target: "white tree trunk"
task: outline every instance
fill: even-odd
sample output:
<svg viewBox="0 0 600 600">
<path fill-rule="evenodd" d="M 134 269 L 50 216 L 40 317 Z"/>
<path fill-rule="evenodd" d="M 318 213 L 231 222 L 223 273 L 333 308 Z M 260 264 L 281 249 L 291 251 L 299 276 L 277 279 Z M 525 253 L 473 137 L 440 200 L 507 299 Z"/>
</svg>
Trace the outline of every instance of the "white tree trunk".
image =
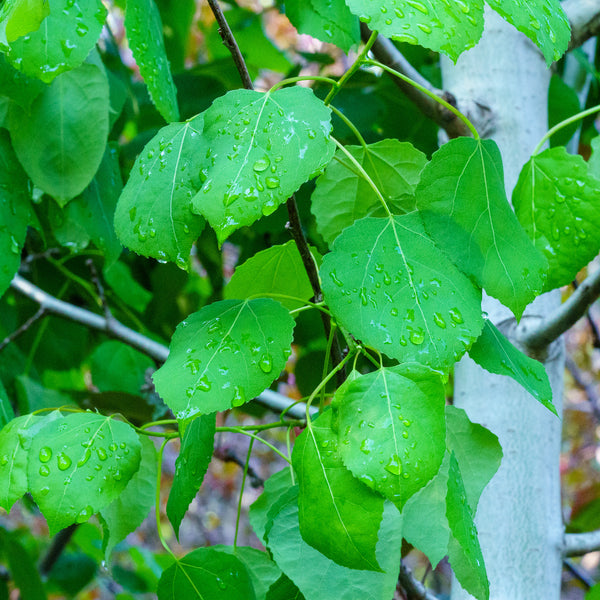
<svg viewBox="0 0 600 600">
<path fill-rule="evenodd" d="M 487 373 L 466 357 L 455 368 L 455 404 L 465 409 L 473 421 L 481 423 L 498 435 L 504 454 L 501 468 L 481 497 L 476 521 L 491 587 L 491 600 L 556 600 L 560 597 L 562 526 L 560 498 L 559 457 L 562 423 L 512 380 Z M 461 106 L 461 97 L 474 99 L 490 107 L 494 117 L 494 130 L 490 136 L 498 143 L 503 156 L 506 188 L 510 196 L 521 168 L 547 129 L 547 93 L 550 74 L 539 51 L 522 35 L 488 9 L 484 37 L 477 47 L 461 56 L 456 67 L 447 60 L 443 62 L 444 88 L 455 94 Z M 562 345 L 559 341 L 549 349 L 546 366 L 554 392 L 554 403 L 561 414 L 564 359 Z M 485 298 L 484 307 L 493 321 L 509 336 L 514 327 L 514 318 L 493 299 Z M 560 294 L 552 293 L 539 298 L 526 312 L 525 318 L 535 319 L 548 313 L 560 303 Z M 472 598 L 455 582 L 452 595 L 453 600 Z"/>
</svg>

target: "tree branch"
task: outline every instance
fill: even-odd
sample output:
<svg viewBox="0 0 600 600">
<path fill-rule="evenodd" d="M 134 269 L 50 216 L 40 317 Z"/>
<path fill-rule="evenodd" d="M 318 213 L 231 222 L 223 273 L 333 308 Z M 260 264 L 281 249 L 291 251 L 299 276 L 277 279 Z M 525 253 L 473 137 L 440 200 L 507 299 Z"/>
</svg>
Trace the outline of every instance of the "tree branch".
<svg viewBox="0 0 600 600">
<path fill-rule="evenodd" d="M 518 341 L 531 350 L 538 350 L 547 346 L 566 331 L 585 314 L 588 308 L 600 295 L 600 268 L 588 276 L 566 301 L 552 314 L 528 330 L 526 325 L 519 326 Z"/>
<path fill-rule="evenodd" d="M 37 303 L 48 314 L 52 314 L 81 324 L 91 329 L 100 331 L 133 347 L 159 362 L 165 362 L 169 353 L 168 347 L 145 336 L 129 328 L 116 319 L 109 319 L 58 299 L 52 296 L 17 274 L 11 283 L 12 288 Z M 275 412 L 280 413 L 287 409 L 287 414 L 297 419 L 304 419 L 306 415 L 305 404 L 299 403 L 293 406 L 293 401 L 279 393 L 267 389 L 255 399 Z"/>
<path fill-rule="evenodd" d="M 406 594 L 408 600 L 438 600 L 438 598 L 427 589 L 419 580 L 415 578 L 411 570 L 401 561 L 399 576 L 399 582 Z"/>
<path fill-rule="evenodd" d="M 432 120 L 445 130 L 450 138 L 471 135 L 464 123 L 442 105 L 412 86 L 396 77 L 391 76 L 395 84 L 412 103 L 428 118 Z M 408 77 L 454 106 L 457 105 L 456 98 L 449 92 L 437 89 L 413 67 L 396 47 L 391 40 L 379 34 L 370 51 L 378 61 Z M 366 24 L 361 23 L 361 36 L 364 41 L 368 40 L 372 33 Z"/>
<path fill-rule="evenodd" d="M 565 534 L 563 546 L 563 556 L 580 556 L 587 553 L 600 550 L 600 530 L 593 530 L 595 531 L 573 534 Z"/>
<path fill-rule="evenodd" d="M 572 34 L 568 49 L 571 50 L 580 46 L 588 39 L 600 34 L 600 7 L 597 0 L 566 0 L 561 4 L 571 25 Z"/>
</svg>

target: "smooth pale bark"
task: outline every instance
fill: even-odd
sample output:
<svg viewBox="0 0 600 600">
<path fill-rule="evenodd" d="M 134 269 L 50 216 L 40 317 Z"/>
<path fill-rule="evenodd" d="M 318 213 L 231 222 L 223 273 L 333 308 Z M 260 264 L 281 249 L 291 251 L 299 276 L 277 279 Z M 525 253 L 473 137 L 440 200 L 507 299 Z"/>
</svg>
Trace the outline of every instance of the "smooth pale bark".
<svg viewBox="0 0 600 600">
<path fill-rule="evenodd" d="M 559 458 L 562 423 L 509 378 L 489 374 L 466 357 L 457 365 L 455 375 L 455 404 L 465 409 L 473 421 L 483 424 L 499 436 L 505 454 L 501 468 L 485 491 L 480 501 L 476 520 L 491 587 L 490 600 L 558 600 L 560 595 L 562 527 L 560 499 Z M 491 136 L 500 146 L 504 162 L 506 188 L 511 194 L 520 170 L 547 129 L 547 93 L 550 75 L 538 50 L 522 35 L 492 12 L 487 10 L 485 35 L 477 47 L 461 56 L 456 66 L 446 60 L 443 64 L 444 88 L 457 95 L 460 108 L 462 98 L 472 98 L 490 107 L 494 118 Z M 549 347 L 546 366 L 554 392 L 554 403 L 561 414 L 564 356 L 561 341 Z M 511 314 L 494 300 L 486 297 L 483 307 L 495 323 L 509 336 L 515 325 Z M 560 294 L 550 293 L 539 298 L 527 309 L 525 319 L 535 319 L 547 314 L 560 303 Z M 455 583 L 452 595 L 453 600 L 472 598 Z"/>
</svg>

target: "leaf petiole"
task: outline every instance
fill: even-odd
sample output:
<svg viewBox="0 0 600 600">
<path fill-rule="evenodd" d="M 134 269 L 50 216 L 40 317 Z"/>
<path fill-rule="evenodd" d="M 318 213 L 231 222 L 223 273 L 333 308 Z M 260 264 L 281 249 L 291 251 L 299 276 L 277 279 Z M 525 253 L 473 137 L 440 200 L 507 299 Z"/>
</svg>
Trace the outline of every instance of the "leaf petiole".
<svg viewBox="0 0 600 600">
<path fill-rule="evenodd" d="M 158 454 L 158 464 L 156 485 L 155 508 L 155 516 L 157 532 L 160 542 L 167 552 L 177 561 L 178 559 L 169 547 L 165 540 L 161 529 L 160 512 L 160 498 L 161 486 L 162 464 L 164 448 L 169 441 L 169 439 L 165 439 L 161 445 Z"/>
<path fill-rule="evenodd" d="M 337 115 L 352 132 L 358 140 L 365 150 L 367 146 L 366 142 L 356 126 L 352 122 L 349 118 L 344 115 L 341 111 L 334 106 L 330 105 L 331 110 Z"/>
<path fill-rule="evenodd" d="M 284 79 L 274 85 L 269 89 L 269 94 L 287 85 L 302 81 L 319 81 L 330 84 L 334 87 L 338 85 L 337 81 L 331 78 L 322 76 L 298 76 Z"/>
</svg>

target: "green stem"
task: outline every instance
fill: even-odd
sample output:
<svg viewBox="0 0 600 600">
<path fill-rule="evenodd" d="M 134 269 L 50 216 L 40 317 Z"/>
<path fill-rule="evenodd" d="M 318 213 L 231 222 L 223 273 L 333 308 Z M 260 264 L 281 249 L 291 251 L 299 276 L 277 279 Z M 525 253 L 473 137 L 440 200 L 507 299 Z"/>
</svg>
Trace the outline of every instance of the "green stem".
<svg viewBox="0 0 600 600">
<path fill-rule="evenodd" d="M 254 439 L 251 438 L 248 450 L 244 467 L 241 487 L 239 497 L 237 511 L 235 532 L 233 544 L 234 552 L 237 547 L 237 542 L 239 530 L 239 526 L 241 513 L 241 509 L 243 494 L 249 466 L 249 462 L 254 442 Z"/>
<path fill-rule="evenodd" d="M 164 449 L 169 440 L 164 440 L 158 452 L 158 466 L 156 484 L 155 511 L 155 516 L 157 532 L 160 542 L 167 552 L 177 561 L 177 558 L 168 545 L 165 540 L 161 530 L 160 519 L 160 497 L 161 485 L 162 463 Z"/>
<path fill-rule="evenodd" d="M 331 316 L 330 311 L 324 307 L 324 302 L 316 303 L 312 302 L 308 300 L 294 296 L 284 294 L 276 293 L 272 293 L 264 292 L 266 293 L 255 294 L 248 296 L 247 300 L 258 298 L 264 298 L 266 297 L 276 299 L 280 298 L 283 299 L 298 301 L 299 303 L 303 303 L 308 306 L 302 308 L 315 308 L 330 316 Z M 290 313 L 300 310 L 301 309 L 293 309 Z"/>
<path fill-rule="evenodd" d="M 444 107 L 460 119 L 473 134 L 474 139 L 479 140 L 480 137 L 473 123 L 462 113 L 458 109 L 430 90 L 414 81 L 403 74 L 388 66 L 375 60 L 367 59 L 364 64 L 367 64 L 378 67 L 397 77 L 403 81 L 414 87 Z"/>
<path fill-rule="evenodd" d="M 341 111 L 334 106 L 330 104 L 330 109 L 341 119 L 352 132 L 358 140 L 362 146 L 366 149 L 367 144 L 357 128 Z"/>
<path fill-rule="evenodd" d="M 288 456 L 292 455 L 291 443 L 291 439 L 292 427 L 289 427 L 287 432 L 286 439 L 286 445 Z M 292 483 L 292 485 L 295 485 L 295 476 L 293 467 L 290 463 L 290 471 Z"/>
<path fill-rule="evenodd" d="M 280 421 L 271 423 L 267 423 L 258 425 L 254 425 L 236 426 L 235 430 L 252 431 L 257 432 L 276 428 L 292 426 L 304 426 L 304 422 L 299 420 L 294 420 L 286 421 L 280 420 Z M 217 427 L 216 432 L 230 431 L 231 427 L 223 426 L 225 427 Z"/>
<path fill-rule="evenodd" d="M 393 216 L 384 198 L 379 189 L 364 169 L 345 147 L 337 140 L 331 136 L 331 138 L 338 147 L 346 156 L 351 162 L 357 170 L 358 172 L 365 180 L 372 189 L 382 204 L 389 218 Z"/>
<path fill-rule="evenodd" d="M 287 85 L 302 81 L 319 81 L 327 83 L 335 87 L 338 83 L 337 81 L 331 78 L 322 76 L 298 76 L 296 77 L 286 78 L 272 86 L 269 91 L 269 94 Z"/>
<path fill-rule="evenodd" d="M 373 44 L 374 44 L 377 38 L 378 34 L 377 32 L 373 32 L 363 48 L 361 52 L 350 68 L 335 84 L 335 85 L 324 100 L 325 105 L 329 105 L 330 103 L 346 82 L 360 67 L 364 63 L 366 62 L 366 57 Z"/>
<path fill-rule="evenodd" d="M 328 340 L 326 350 L 322 373 L 322 379 L 327 375 L 327 371 L 329 367 L 332 345 L 335 334 L 336 328 L 335 324 L 332 324 L 330 335 Z M 323 386 L 320 396 L 319 413 L 320 414 L 324 411 L 325 394 L 325 386 Z"/>
<path fill-rule="evenodd" d="M 562 121 L 551 128 L 540 141 L 533 151 L 532 155 L 538 154 L 545 143 L 552 135 L 567 126 L 590 115 L 600 112 L 600 105 L 585 110 Z"/>
<path fill-rule="evenodd" d="M 178 420 L 174 419 L 168 419 L 164 420 L 161 420 L 147 423 L 139 427 L 140 431 L 151 427 L 159 426 L 174 425 L 178 425 Z"/>
<path fill-rule="evenodd" d="M 288 463 L 290 463 L 290 459 L 274 446 L 262 438 L 248 431 L 246 431 L 238 427 L 220 427 L 217 431 L 223 431 L 242 434 L 252 438 L 257 441 L 262 443 L 268 447 L 279 456 Z"/>
</svg>

